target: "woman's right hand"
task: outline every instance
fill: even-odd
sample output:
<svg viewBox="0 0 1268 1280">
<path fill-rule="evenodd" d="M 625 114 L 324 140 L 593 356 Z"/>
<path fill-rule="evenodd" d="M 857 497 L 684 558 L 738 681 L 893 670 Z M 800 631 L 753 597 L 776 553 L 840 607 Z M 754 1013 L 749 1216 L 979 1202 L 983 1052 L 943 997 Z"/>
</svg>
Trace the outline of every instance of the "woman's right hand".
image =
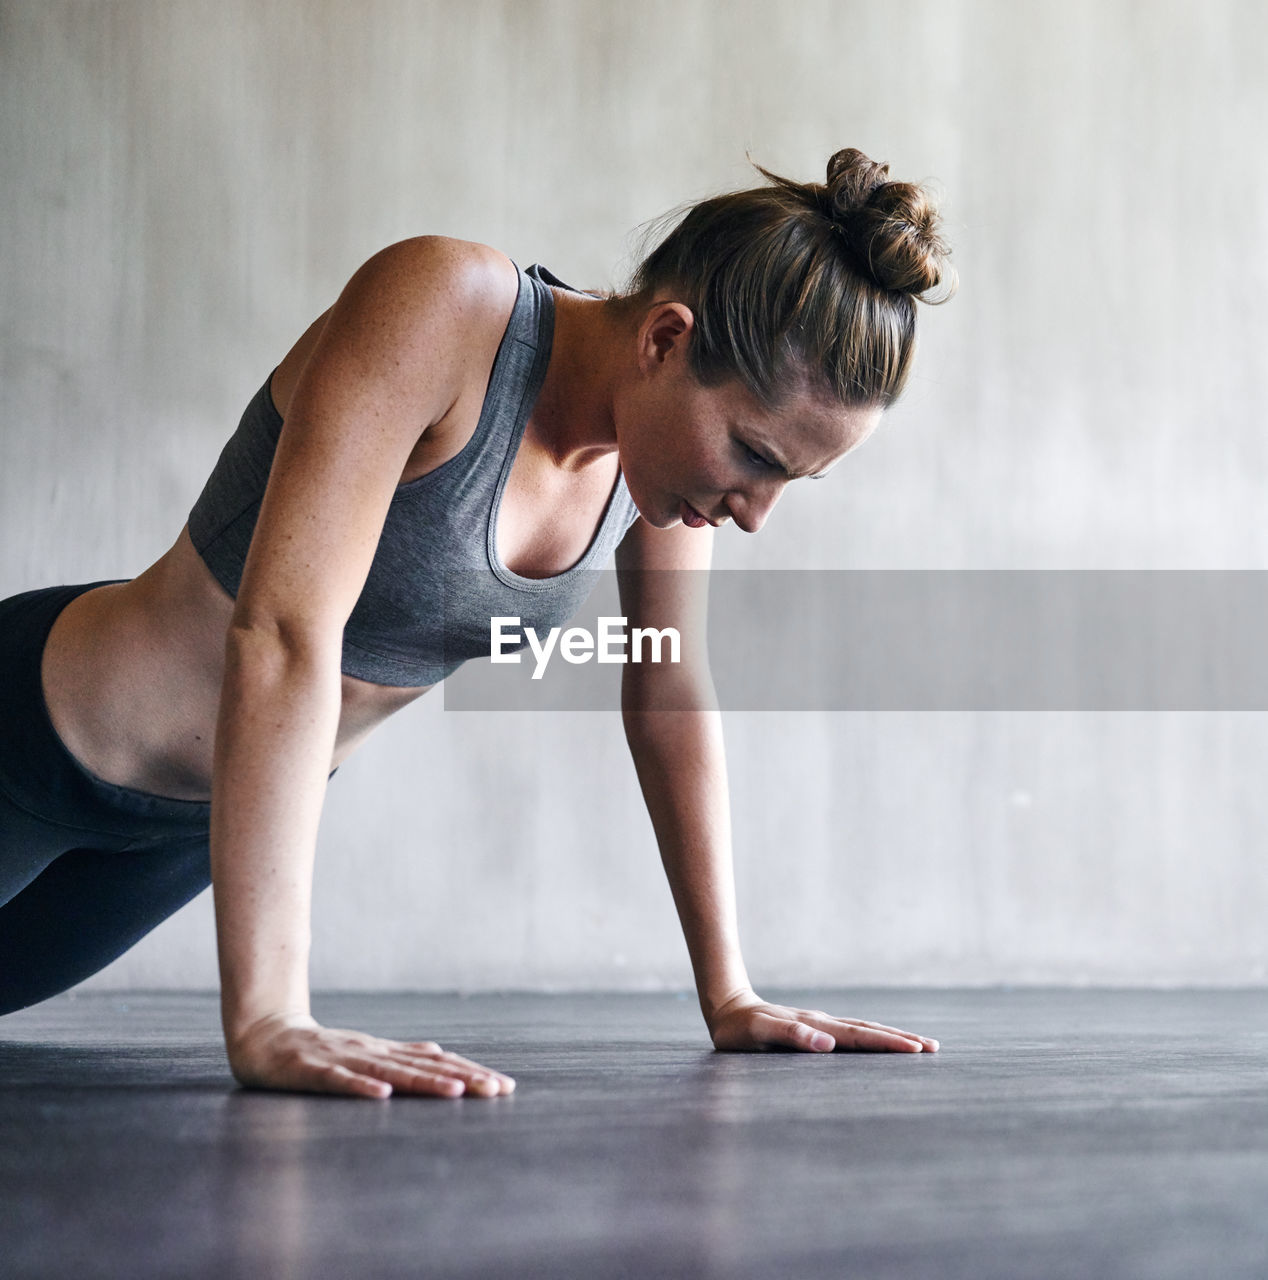
<svg viewBox="0 0 1268 1280">
<path fill-rule="evenodd" d="M 310 1017 L 292 1014 L 268 1016 L 255 1021 L 227 1046 L 232 1075 L 245 1087 L 385 1098 L 396 1092 L 454 1098 L 467 1094 L 491 1098 L 514 1091 L 515 1080 L 454 1054 L 445 1052 L 434 1042 L 400 1042 L 355 1031 L 323 1027 Z"/>
</svg>

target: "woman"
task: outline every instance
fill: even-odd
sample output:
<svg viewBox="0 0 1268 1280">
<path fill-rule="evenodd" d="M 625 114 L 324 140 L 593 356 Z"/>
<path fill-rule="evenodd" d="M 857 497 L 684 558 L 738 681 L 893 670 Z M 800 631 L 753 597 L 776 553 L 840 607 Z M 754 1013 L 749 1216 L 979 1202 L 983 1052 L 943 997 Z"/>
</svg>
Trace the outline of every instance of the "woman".
<svg viewBox="0 0 1268 1280">
<path fill-rule="evenodd" d="M 698 203 L 642 265 L 627 296 L 586 296 L 485 246 L 428 236 L 392 245 L 369 260 L 283 359 L 252 402 L 173 547 L 137 579 L 28 592 L 0 604 L 6 682 L 0 762 L 0 1013 L 38 1002 L 96 972 L 211 882 L 214 888 L 225 1038 L 232 1072 L 243 1085 L 384 1097 L 394 1091 L 451 1096 L 509 1093 L 512 1080 L 424 1041 L 405 1043 L 317 1025 L 309 1011 L 307 968 L 313 848 L 328 775 L 371 730 L 488 643 L 490 617 L 515 613 L 537 629 L 564 621 L 582 602 L 587 569 L 615 548 L 625 614 L 664 622 L 674 608 L 638 570 L 707 568 L 713 527 L 727 520 L 756 533 L 790 479 L 823 472 L 867 437 L 909 376 L 917 295 L 954 282 L 929 198 L 853 149 L 832 156 L 825 184 L 798 184 L 762 171 L 770 185 Z M 645 663 L 624 667 L 625 728 L 689 947 L 704 1017 L 716 1047 L 933 1051 L 937 1042 L 895 1028 L 764 1003 L 751 989 L 737 944 L 722 741 L 715 714 L 652 715 L 658 696 L 703 694 L 702 676 Z"/>
</svg>

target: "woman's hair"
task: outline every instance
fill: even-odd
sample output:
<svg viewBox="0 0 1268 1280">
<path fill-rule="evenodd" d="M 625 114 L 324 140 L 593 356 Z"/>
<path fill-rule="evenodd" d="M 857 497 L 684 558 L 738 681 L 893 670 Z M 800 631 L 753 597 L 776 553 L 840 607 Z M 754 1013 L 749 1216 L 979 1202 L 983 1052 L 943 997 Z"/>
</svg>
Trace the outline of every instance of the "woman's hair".
<svg viewBox="0 0 1268 1280">
<path fill-rule="evenodd" d="M 855 148 L 833 154 L 824 183 L 798 183 L 755 165 L 770 185 L 712 197 L 695 204 L 640 265 L 620 305 L 645 305 L 665 296 L 689 305 L 696 319 L 689 348 L 691 369 L 709 387 L 738 377 L 761 402 L 774 406 L 792 389 L 805 383 L 847 405 L 888 407 L 899 396 L 908 380 L 915 343 L 916 301 L 944 302 L 954 293 L 957 282 L 932 196 L 921 186 L 887 180 L 888 165 L 875 163 Z"/>
</svg>

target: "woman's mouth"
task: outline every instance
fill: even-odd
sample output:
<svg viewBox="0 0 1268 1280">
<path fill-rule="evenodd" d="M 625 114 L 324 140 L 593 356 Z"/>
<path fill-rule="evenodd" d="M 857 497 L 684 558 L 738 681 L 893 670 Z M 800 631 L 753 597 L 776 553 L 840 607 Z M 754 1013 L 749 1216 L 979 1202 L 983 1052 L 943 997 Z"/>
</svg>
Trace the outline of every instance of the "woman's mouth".
<svg viewBox="0 0 1268 1280">
<path fill-rule="evenodd" d="M 683 499 L 682 504 L 682 517 L 683 523 L 692 528 L 699 528 L 707 525 L 711 522 Z"/>
</svg>

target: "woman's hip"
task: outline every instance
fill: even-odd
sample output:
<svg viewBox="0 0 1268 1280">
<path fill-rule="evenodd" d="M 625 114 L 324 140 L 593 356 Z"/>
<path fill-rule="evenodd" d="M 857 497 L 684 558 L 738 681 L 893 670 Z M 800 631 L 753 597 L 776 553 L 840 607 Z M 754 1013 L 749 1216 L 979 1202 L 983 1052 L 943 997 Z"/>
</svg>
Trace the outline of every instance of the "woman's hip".
<svg viewBox="0 0 1268 1280">
<path fill-rule="evenodd" d="M 110 782 L 93 774 L 72 754 L 54 727 L 45 697 L 41 673 L 44 650 L 55 621 L 67 605 L 90 590 L 112 583 L 98 582 L 27 591 L 0 602 L 0 787 L 14 804 L 37 818 L 104 835 L 128 838 L 129 845 L 152 838 L 161 841 L 207 829 L 211 807 L 203 801 L 174 799 Z"/>
</svg>

